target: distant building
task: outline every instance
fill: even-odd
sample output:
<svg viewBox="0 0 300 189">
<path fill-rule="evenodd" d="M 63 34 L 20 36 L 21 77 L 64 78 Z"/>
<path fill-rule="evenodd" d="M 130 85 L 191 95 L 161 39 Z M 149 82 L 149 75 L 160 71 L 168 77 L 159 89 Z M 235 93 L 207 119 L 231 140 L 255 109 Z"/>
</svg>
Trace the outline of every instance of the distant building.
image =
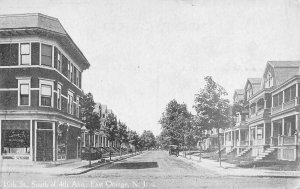
<svg viewBox="0 0 300 189">
<path fill-rule="evenodd" d="M 15 159 L 37 161 L 53 161 L 78 158 L 80 155 L 80 140 L 81 128 L 83 124 L 80 118 L 80 110 L 79 99 L 83 96 L 82 85 L 82 72 L 90 67 L 90 65 L 86 58 L 62 26 L 58 19 L 41 14 L 21 14 L 19 15 L 6 15 L 0 16 L 0 127 L 1 125 L 0 134 L 1 141 L 0 146 L 1 159 Z"/>
</svg>

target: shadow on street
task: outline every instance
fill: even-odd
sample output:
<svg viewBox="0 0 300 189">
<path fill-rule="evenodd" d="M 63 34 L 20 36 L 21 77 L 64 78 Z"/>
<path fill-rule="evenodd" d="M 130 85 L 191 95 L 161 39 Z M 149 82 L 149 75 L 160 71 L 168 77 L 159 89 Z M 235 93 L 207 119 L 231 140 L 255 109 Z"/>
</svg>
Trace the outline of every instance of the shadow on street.
<svg viewBox="0 0 300 189">
<path fill-rule="evenodd" d="M 116 163 L 106 169 L 142 169 L 153 168 L 157 168 L 158 166 L 157 162 L 124 162 L 120 163 Z"/>
</svg>

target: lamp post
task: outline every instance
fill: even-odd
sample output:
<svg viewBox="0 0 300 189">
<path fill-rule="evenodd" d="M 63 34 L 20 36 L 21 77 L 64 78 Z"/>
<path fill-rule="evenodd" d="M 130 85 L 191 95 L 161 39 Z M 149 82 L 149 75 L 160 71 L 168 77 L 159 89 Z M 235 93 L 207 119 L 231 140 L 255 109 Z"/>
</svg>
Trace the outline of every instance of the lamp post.
<svg viewBox="0 0 300 189">
<path fill-rule="evenodd" d="M 81 137 L 79 135 L 77 138 L 77 160 L 79 157 L 79 152 L 80 150 L 78 150 L 78 146 L 81 140 Z M 81 149 L 81 146 L 79 146 L 80 148 Z"/>
</svg>

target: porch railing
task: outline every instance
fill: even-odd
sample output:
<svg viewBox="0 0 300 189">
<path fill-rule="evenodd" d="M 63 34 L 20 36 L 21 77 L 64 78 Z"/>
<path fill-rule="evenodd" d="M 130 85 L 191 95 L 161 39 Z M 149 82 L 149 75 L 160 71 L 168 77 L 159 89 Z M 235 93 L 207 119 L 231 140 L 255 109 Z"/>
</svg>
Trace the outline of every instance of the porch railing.
<svg viewBox="0 0 300 189">
<path fill-rule="evenodd" d="M 283 103 L 282 104 L 275 107 L 272 107 L 271 112 L 273 114 L 278 112 L 281 111 L 291 108 L 300 104 L 300 98 L 298 97 L 296 97 L 296 98 L 287 102 Z"/>
<path fill-rule="evenodd" d="M 269 145 L 274 146 L 278 146 L 278 137 L 270 137 L 271 141 L 271 144 Z"/>
<path fill-rule="evenodd" d="M 296 104 L 295 103 L 295 99 L 291 100 L 285 103 L 283 103 L 283 110 L 291 108 L 295 106 Z"/>
<path fill-rule="evenodd" d="M 256 145 L 264 145 L 265 144 L 263 139 L 259 139 L 261 140 L 256 140 Z"/>
<path fill-rule="evenodd" d="M 248 146 L 249 142 L 250 141 L 239 141 L 238 145 L 239 143 L 239 146 Z"/>
<path fill-rule="evenodd" d="M 279 146 L 290 145 L 296 145 L 297 143 L 297 136 L 295 135 L 293 136 L 279 136 L 278 139 L 279 142 L 278 143 Z"/>
</svg>

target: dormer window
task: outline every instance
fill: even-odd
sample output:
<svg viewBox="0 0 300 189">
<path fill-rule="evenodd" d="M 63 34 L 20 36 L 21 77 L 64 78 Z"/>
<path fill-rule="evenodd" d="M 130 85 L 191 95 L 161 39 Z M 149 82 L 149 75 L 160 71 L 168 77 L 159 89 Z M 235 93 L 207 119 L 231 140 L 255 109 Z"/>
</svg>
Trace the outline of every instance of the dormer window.
<svg viewBox="0 0 300 189">
<path fill-rule="evenodd" d="M 271 73 L 269 72 L 268 72 L 265 82 L 265 87 L 268 88 L 269 88 L 273 86 L 273 78 Z"/>
<path fill-rule="evenodd" d="M 251 85 L 249 84 L 247 88 L 247 93 L 246 91 L 247 99 L 249 98 L 253 95 L 253 91 Z"/>
</svg>

